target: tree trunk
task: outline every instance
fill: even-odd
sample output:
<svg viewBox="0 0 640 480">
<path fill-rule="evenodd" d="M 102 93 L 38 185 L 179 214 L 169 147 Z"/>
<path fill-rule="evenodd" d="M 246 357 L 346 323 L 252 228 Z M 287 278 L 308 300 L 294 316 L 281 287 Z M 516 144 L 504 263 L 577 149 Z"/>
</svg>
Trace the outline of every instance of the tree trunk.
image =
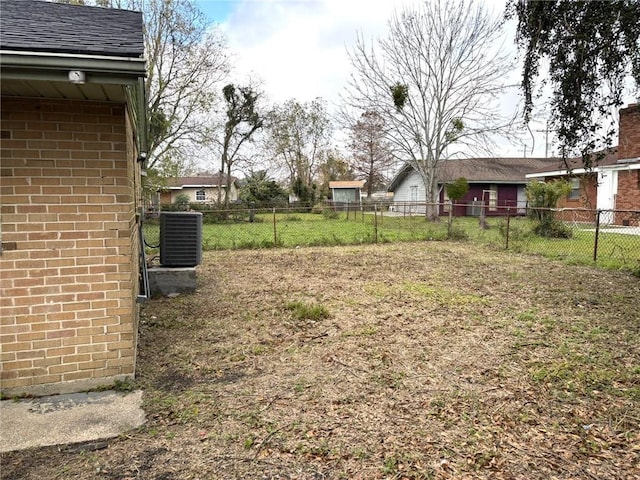
<svg viewBox="0 0 640 480">
<path fill-rule="evenodd" d="M 439 208 L 437 195 L 438 193 L 437 182 L 434 176 L 433 178 L 429 179 L 425 179 L 425 198 L 426 202 L 425 209 L 425 219 L 429 221 L 439 221 Z"/>
</svg>

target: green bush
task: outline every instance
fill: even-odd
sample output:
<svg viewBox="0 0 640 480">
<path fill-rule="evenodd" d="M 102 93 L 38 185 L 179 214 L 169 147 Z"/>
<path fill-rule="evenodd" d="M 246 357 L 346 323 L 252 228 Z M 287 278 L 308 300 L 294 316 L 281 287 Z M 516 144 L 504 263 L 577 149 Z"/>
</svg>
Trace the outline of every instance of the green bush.
<svg viewBox="0 0 640 480">
<path fill-rule="evenodd" d="M 464 240 L 468 240 L 469 237 L 465 229 L 455 225 L 451 225 L 447 232 L 447 239 L 452 240 L 460 241 Z"/>
<path fill-rule="evenodd" d="M 549 218 L 547 217 L 535 225 L 533 229 L 534 233 L 545 238 L 571 238 L 573 234 L 572 230 L 561 221 L 554 218 Z"/>
<path fill-rule="evenodd" d="M 190 199 L 188 195 L 184 194 L 178 194 L 175 199 L 174 204 L 176 210 L 181 211 L 185 211 L 189 210 L 190 204 Z"/>
<path fill-rule="evenodd" d="M 556 208 L 558 201 L 571 192 L 571 186 L 569 182 L 559 179 L 548 182 L 533 181 L 528 183 L 526 187 L 526 193 L 530 208 L 528 216 L 538 223 L 533 228 L 534 233 L 545 238 L 570 238 L 572 234 L 571 230 L 554 217 L 555 213 L 553 209 Z"/>
<path fill-rule="evenodd" d="M 322 212 L 324 218 L 328 220 L 331 220 L 338 219 L 340 215 L 339 212 L 336 211 L 330 208 L 324 208 Z"/>
</svg>

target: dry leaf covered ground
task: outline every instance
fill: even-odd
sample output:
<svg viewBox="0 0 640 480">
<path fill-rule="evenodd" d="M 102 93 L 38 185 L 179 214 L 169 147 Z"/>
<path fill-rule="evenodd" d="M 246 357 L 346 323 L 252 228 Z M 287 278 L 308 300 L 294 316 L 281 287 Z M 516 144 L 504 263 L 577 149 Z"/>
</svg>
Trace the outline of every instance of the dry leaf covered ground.
<svg viewBox="0 0 640 480">
<path fill-rule="evenodd" d="M 145 390 L 146 426 L 106 443 L 47 448 L 3 455 L 1 478 L 44 479 L 536 479 L 640 479 L 640 282 L 628 274 L 567 265 L 535 257 L 513 255 L 468 244 L 432 243 L 207 253 L 198 273 L 199 290 L 195 294 L 153 301 L 144 307 L 141 323 L 137 385 Z"/>
</svg>

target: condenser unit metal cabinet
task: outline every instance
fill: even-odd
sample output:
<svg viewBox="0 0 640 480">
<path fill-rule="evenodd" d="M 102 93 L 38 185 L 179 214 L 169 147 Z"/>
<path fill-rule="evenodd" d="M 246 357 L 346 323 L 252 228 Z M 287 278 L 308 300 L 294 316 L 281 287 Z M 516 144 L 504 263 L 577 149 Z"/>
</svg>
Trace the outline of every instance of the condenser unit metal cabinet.
<svg viewBox="0 0 640 480">
<path fill-rule="evenodd" d="M 202 253 L 202 214 L 199 212 L 160 212 L 160 264 L 166 267 L 193 267 L 201 263 Z"/>
<path fill-rule="evenodd" d="M 472 217 L 480 217 L 482 214 L 482 210 L 484 206 L 483 202 L 479 201 L 472 201 L 466 208 L 466 215 Z"/>
</svg>

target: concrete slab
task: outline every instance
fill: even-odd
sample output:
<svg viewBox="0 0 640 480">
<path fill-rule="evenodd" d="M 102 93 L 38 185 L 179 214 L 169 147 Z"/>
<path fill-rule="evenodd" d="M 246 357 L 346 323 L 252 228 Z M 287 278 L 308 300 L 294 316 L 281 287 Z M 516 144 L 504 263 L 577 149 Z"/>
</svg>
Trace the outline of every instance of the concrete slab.
<svg viewBox="0 0 640 480">
<path fill-rule="evenodd" d="M 56 395 L 30 399 L 0 401 L 0 452 L 4 452 L 35 447 L 83 442 L 111 438 L 141 425 L 145 422 L 145 415 L 141 407 L 142 391 L 123 393 L 111 391 Z"/>
<path fill-rule="evenodd" d="M 196 291 L 196 271 L 195 267 L 152 267 L 147 270 L 148 274 L 150 292 L 152 297 L 159 296 L 169 296 L 182 293 L 190 293 Z"/>
</svg>

